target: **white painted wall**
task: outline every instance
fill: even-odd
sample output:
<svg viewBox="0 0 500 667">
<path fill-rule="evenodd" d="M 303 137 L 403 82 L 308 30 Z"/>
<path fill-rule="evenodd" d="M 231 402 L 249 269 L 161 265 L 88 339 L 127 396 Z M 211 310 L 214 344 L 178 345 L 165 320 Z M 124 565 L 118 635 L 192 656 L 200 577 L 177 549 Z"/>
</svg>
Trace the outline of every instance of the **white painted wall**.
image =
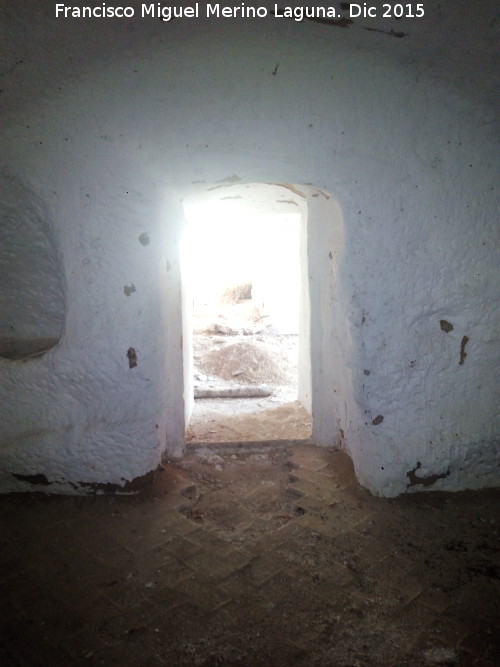
<svg viewBox="0 0 500 667">
<path fill-rule="evenodd" d="M 154 469 L 163 453 L 181 455 L 184 426 L 182 312 L 179 249 L 185 191 L 193 182 L 314 183 L 308 202 L 314 433 L 319 444 L 344 446 L 352 456 L 360 482 L 375 493 L 390 496 L 410 490 L 475 488 L 498 483 L 497 343 L 498 143 L 495 103 L 492 13 L 496 4 L 485 0 L 471 22 L 460 0 L 421 22 L 376 23 L 374 28 L 408 31 L 403 40 L 365 29 L 359 21 L 346 30 L 310 22 L 266 21 L 83 22 L 56 21 L 41 3 L 6 1 L 1 9 L 7 37 L 2 46 L 2 167 L 45 207 L 55 247 L 60 250 L 66 305 L 62 341 L 43 356 L 26 362 L 0 359 L 0 487 L 4 491 L 32 488 L 13 475 L 43 474 L 52 484 L 41 490 L 78 492 L 82 483 L 123 483 Z M 137 366 L 130 369 L 126 351 L 136 349 Z M 445 475 L 426 488 L 417 478 Z M 440 319 L 454 324 L 449 334 L 441 329 Z M 462 365 L 460 351 L 464 336 L 468 337 Z M 334 197 L 314 196 L 318 188 Z"/>
</svg>

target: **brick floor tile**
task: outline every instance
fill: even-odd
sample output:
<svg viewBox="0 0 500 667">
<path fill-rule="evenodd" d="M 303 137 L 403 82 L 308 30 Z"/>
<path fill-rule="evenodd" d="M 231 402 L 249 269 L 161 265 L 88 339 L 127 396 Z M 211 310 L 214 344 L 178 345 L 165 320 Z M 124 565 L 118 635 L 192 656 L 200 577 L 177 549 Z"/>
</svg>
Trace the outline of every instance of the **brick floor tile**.
<svg viewBox="0 0 500 667">
<path fill-rule="evenodd" d="M 153 648 L 157 643 L 158 639 L 157 635 L 165 622 L 166 611 L 161 605 L 157 605 L 154 600 L 144 600 L 139 603 L 123 609 L 119 613 L 104 620 L 96 629 L 96 634 L 106 643 L 113 644 L 119 641 L 127 640 L 131 643 Z"/>
<path fill-rule="evenodd" d="M 40 619 L 31 620 L 21 615 L 0 625 L 0 645 L 7 650 L 9 658 L 14 664 L 28 667 L 45 667 L 49 665 L 57 667 L 67 665 L 67 653 L 52 643 L 51 637 L 47 635 L 47 629 L 40 624 Z"/>
<path fill-rule="evenodd" d="M 464 624 L 438 617 L 429 624 L 422 632 L 419 637 L 417 644 L 419 650 L 423 652 L 430 649 L 437 648 L 443 648 L 458 652 L 458 647 L 461 642 L 465 640 L 469 633 L 468 627 Z"/>
<path fill-rule="evenodd" d="M 107 644 L 103 638 L 99 636 L 94 628 L 87 625 L 82 628 L 77 632 L 67 636 L 63 649 L 68 653 L 68 664 L 73 664 L 90 660 L 96 652 L 107 646 Z"/>
<path fill-rule="evenodd" d="M 120 607 L 129 607 L 145 600 L 150 596 L 152 589 L 155 585 L 153 578 L 147 573 L 146 575 L 138 570 L 133 570 L 125 576 L 121 575 L 114 584 L 109 586 L 106 590 L 106 595 L 112 602 Z"/>
<path fill-rule="evenodd" d="M 9 650 L 3 647 L 0 647 L 0 664 L 4 667 L 19 667 L 19 662 L 16 660 L 14 658 Z"/>
<path fill-rule="evenodd" d="M 316 473 L 311 474 L 308 470 L 300 470 L 297 474 L 293 473 L 289 474 L 288 479 L 288 484 L 289 488 L 293 488 L 302 492 L 302 494 L 322 502 L 324 506 L 339 498 L 338 492 L 332 486 L 331 481 L 327 478 L 322 478 Z M 309 472 L 309 479 L 303 474 Z"/>
<path fill-rule="evenodd" d="M 365 507 L 351 507 L 346 503 L 341 501 L 339 502 L 335 502 L 324 508 L 323 512 L 328 522 L 334 530 L 341 531 L 353 529 L 358 524 L 365 520 L 370 513 L 369 509 Z"/>
<path fill-rule="evenodd" d="M 426 581 L 426 586 L 417 597 L 418 602 L 432 611 L 439 614 L 445 611 L 453 602 L 454 595 L 450 594 L 450 592 L 446 592 L 441 589 L 438 584 L 433 583 L 427 584 Z"/>
<path fill-rule="evenodd" d="M 251 579 L 243 570 L 238 570 L 232 572 L 224 579 L 218 583 L 218 588 L 231 599 L 236 600 L 243 597 L 249 598 L 252 594 L 253 595 L 258 584 L 251 580 Z"/>
<path fill-rule="evenodd" d="M 189 558 L 200 552 L 202 548 L 192 541 L 190 541 L 185 537 L 180 537 L 171 541 L 165 545 L 165 549 L 170 553 L 177 557 L 181 562 L 185 562 Z"/>
<path fill-rule="evenodd" d="M 446 608 L 444 612 L 444 617 L 452 618 L 466 624 L 470 627 L 474 627 L 485 622 L 492 624 L 496 623 L 500 626 L 499 606 L 500 594 L 500 585 L 498 581 L 485 578 L 479 586 L 478 582 L 467 584 L 461 591 L 457 592 L 453 595 L 451 603 Z"/>
<path fill-rule="evenodd" d="M 221 590 L 212 584 L 211 580 L 204 579 L 200 576 L 192 576 L 182 581 L 175 589 L 187 598 L 191 603 L 205 612 L 210 612 L 216 609 L 228 601 L 229 597 Z"/>
<path fill-rule="evenodd" d="M 171 586 L 175 586 L 184 580 L 194 575 L 193 569 L 185 562 L 181 561 L 175 557 L 171 557 L 165 564 L 158 568 L 146 578 L 148 578 L 144 585 L 151 588 L 160 587 L 164 585 Z"/>
<path fill-rule="evenodd" d="M 149 591 L 148 600 L 157 605 L 165 611 L 170 612 L 175 608 L 182 606 L 189 602 L 182 588 L 182 582 L 188 578 L 184 578 L 176 581 L 174 581 L 170 584 L 161 582 L 155 587 Z"/>
<path fill-rule="evenodd" d="M 75 598 L 67 602 L 69 606 L 71 604 L 83 615 L 82 626 L 94 629 L 102 622 L 120 612 L 121 607 L 104 594 L 97 594 L 96 596 L 85 599 Z"/>
<path fill-rule="evenodd" d="M 209 551 L 215 555 L 222 557 L 231 552 L 234 548 L 233 544 L 231 539 L 222 539 L 209 530 L 204 527 L 197 529 L 186 537 L 186 540 L 201 549 Z"/>
<path fill-rule="evenodd" d="M 240 569 L 243 575 L 247 577 L 252 583 L 258 584 L 262 583 L 283 569 L 284 565 L 282 557 L 275 551 L 266 553 L 252 559 Z"/>
<path fill-rule="evenodd" d="M 292 461 L 300 466 L 300 468 L 304 468 L 313 471 L 318 471 L 328 465 L 328 455 L 320 450 L 322 449 L 313 446 L 305 445 L 299 445 L 290 450 L 289 451 Z"/>
<path fill-rule="evenodd" d="M 244 508 L 238 498 L 224 489 L 212 492 L 203 497 L 203 503 L 197 504 L 196 509 L 200 514 L 201 520 L 206 520 L 214 524 L 222 529 L 227 529 L 230 533 L 235 527 L 241 528 L 251 524 L 254 518 L 251 512 Z"/>
<path fill-rule="evenodd" d="M 82 625 L 84 618 L 81 610 L 69 605 L 49 591 L 43 591 L 43 593 L 38 589 L 32 589 L 16 599 L 15 604 L 21 614 L 23 610 L 28 621 L 34 624 L 38 624 L 40 628 L 50 634 L 60 635 L 71 634 L 77 631 Z"/>
<path fill-rule="evenodd" d="M 94 652 L 89 658 L 85 658 L 80 664 L 85 665 L 98 665 L 104 667 L 121 667 L 128 665 L 135 667 L 165 667 L 159 656 L 152 654 L 147 654 L 141 646 L 133 646 L 129 640 L 124 640 L 113 645 L 102 648 Z"/>
<path fill-rule="evenodd" d="M 460 649 L 464 656 L 464 663 L 474 665 L 484 665 L 486 667 L 486 663 L 498 665 L 498 661 L 500 656 L 500 625 L 498 622 L 493 625 L 485 625 L 475 628 L 473 632 L 469 633 L 459 644 Z"/>
<path fill-rule="evenodd" d="M 240 550 L 234 550 L 221 556 L 205 550 L 190 558 L 185 563 L 195 571 L 201 573 L 201 575 L 210 579 L 219 580 L 228 576 L 234 571 L 248 564 L 251 559 L 250 553 Z"/>
<path fill-rule="evenodd" d="M 323 512 L 314 512 L 310 511 L 297 518 L 297 522 L 301 524 L 302 527 L 306 528 L 311 532 L 317 532 L 326 536 L 331 537 L 337 533 L 337 532 L 350 527 L 352 522 L 348 521 L 335 520 L 333 516 L 329 516 Z M 341 515 L 339 515 L 341 519 L 345 518 Z M 303 502 L 298 505 L 302 506 Z"/>
<path fill-rule="evenodd" d="M 267 514 L 269 511 L 269 507 L 277 509 L 282 503 L 282 492 L 280 480 L 262 480 L 257 484 L 253 483 L 253 488 L 242 496 L 246 506 L 258 512 L 263 512 Z"/>
<path fill-rule="evenodd" d="M 329 565 L 328 569 L 318 574 L 314 573 L 315 582 L 316 582 L 315 590 L 317 589 L 318 594 L 328 600 L 335 595 L 338 589 L 349 586 L 354 580 L 354 575 L 348 568 L 338 564 L 333 563 Z"/>
<path fill-rule="evenodd" d="M 129 559 L 131 555 L 136 556 L 143 553 L 146 550 L 151 550 L 166 543 L 171 539 L 171 535 L 158 528 L 157 524 L 145 517 L 140 523 L 129 523 L 121 520 L 120 524 L 115 523 L 111 527 L 110 534 L 102 539 L 100 546 L 94 543 L 90 540 L 86 542 L 86 547 L 92 552 L 101 557 L 107 552 L 112 552 L 117 563 L 118 559 L 125 560 Z"/>
<path fill-rule="evenodd" d="M 169 539 L 181 536 L 186 536 L 198 529 L 198 524 L 180 513 L 171 511 L 161 521 L 157 529 Z"/>
</svg>

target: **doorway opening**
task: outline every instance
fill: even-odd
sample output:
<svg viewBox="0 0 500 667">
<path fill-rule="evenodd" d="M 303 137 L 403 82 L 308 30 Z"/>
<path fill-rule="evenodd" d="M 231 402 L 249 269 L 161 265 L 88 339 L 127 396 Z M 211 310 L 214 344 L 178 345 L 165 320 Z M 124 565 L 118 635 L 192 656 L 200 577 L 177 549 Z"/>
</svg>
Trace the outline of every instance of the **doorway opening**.
<svg viewBox="0 0 500 667">
<path fill-rule="evenodd" d="M 211 187 L 184 200 L 185 228 L 182 245 L 184 304 L 184 335 L 189 341 L 185 361 L 189 366 L 184 398 L 187 407 L 185 440 L 186 444 L 288 441 L 307 441 L 311 438 L 309 308 L 307 260 L 307 211 L 304 198 L 289 186 L 270 184 L 234 184 Z"/>
</svg>

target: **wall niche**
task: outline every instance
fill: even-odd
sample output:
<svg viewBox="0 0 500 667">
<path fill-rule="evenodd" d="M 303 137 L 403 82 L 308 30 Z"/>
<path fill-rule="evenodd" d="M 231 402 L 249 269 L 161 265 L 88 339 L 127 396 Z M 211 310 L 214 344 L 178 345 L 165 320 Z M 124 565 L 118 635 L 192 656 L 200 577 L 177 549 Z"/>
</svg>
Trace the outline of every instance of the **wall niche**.
<svg viewBox="0 0 500 667">
<path fill-rule="evenodd" d="M 0 357 L 13 360 L 37 357 L 57 344 L 61 335 L 64 321 L 65 305 L 63 269 L 46 206 L 33 191 L 13 175 L 3 172 L 0 179 Z"/>
</svg>

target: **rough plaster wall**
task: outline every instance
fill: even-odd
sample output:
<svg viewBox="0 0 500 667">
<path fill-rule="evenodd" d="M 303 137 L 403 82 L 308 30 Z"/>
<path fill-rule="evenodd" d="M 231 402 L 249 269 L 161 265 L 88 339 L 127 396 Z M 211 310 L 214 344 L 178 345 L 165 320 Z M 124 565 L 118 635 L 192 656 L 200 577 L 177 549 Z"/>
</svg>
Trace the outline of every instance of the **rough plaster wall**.
<svg viewBox="0 0 500 667">
<path fill-rule="evenodd" d="M 233 176 L 248 182 L 312 183 L 337 197 L 343 222 L 344 248 L 336 263 L 336 285 L 323 291 L 321 315 L 323 345 L 340 340 L 337 369 L 326 369 L 316 409 L 333 416 L 327 444 L 343 444 L 352 455 L 359 480 L 375 493 L 391 496 L 408 490 L 473 488 L 498 483 L 496 387 L 498 312 L 496 302 L 498 145 L 490 73 L 491 48 L 487 17 L 494 5 L 486 1 L 472 25 L 458 2 L 452 18 L 445 3 L 437 3 L 442 22 L 406 28 L 414 34 L 401 39 L 355 27 L 345 30 L 312 23 L 234 21 L 104 24 L 57 24 L 35 5 L 29 21 L 9 2 L 4 10 L 14 39 L 5 43 L 3 158 L 11 173 L 46 206 L 63 259 L 67 305 L 64 332 L 60 345 L 30 363 L 0 360 L 2 490 L 30 488 L 10 473 L 47 476 L 51 490 L 77 490 L 78 482 L 121 484 L 156 467 L 167 439 L 167 452 L 180 454 L 184 424 L 181 301 L 178 252 L 181 219 L 181 189 L 194 181 L 217 182 Z M 450 40 L 450 55 L 466 42 L 471 53 L 463 68 L 442 52 L 443 34 Z M 328 272 L 330 248 L 318 244 L 317 266 Z M 327 218 L 314 232 L 320 238 L 331 233 Z M 441 319 L 453 324 L 453 331 L 442 330 Z M 476 65 L 475 80 L 462 74 Z M 313 351 L 313 368 L 323 360 Z"/>
</svg>

